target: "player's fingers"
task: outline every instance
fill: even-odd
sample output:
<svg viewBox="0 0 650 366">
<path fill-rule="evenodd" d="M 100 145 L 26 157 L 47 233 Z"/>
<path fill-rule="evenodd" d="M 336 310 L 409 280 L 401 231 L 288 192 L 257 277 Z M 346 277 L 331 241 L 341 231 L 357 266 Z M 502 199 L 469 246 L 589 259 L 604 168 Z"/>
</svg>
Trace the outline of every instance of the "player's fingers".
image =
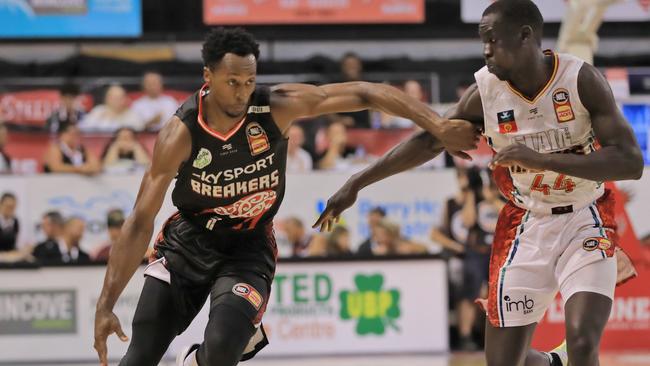
<svg viewBox="0 0 650 366">
<path fill-rule="evenodd" d="M 108 365 L 107 360 L 107 355 L 106 340 L 100 340 L 96 339 L 95 342 L 94 347 L 96 350 L 100 361 L 100 365 L 102 366 L 106 366 Z"/>
<path fill-rule="evenodd" d="M 327 206 L 323 212 L 321 214 L 317 220 L 312 227 L 313 228 L 317 228 L 320 226 L 322 232 L 322 226 L 325 221 L 329 216 L 331 212 L 331 207 L 329 206 Z"/>
<path fill-rule="evenodd" d="M 340 216 L 338 214 L 334 219 L 334 223 L 337 224 L 338 224 L 340 220 Z"/>
<path fill-rule="evenodd" d="M 118 324 L 115 330 L 115 332 L 120 339 L 120 340 L 124 342 L 128 341 L 129 338 L 128 337 L 124 332 L 119 324 Z"/>
</svg>

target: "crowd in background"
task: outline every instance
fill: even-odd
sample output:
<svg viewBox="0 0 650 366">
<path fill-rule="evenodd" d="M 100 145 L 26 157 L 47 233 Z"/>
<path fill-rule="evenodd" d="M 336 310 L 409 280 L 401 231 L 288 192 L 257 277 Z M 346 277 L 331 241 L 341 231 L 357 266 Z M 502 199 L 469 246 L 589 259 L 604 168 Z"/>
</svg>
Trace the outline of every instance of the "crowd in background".
<svg viewBox="0 0 650 366">
<path fill-rule="evenodd" d="M 156 134 L 171 117 L 182 102 L 166 93 L 163 76 L 157 72 L 149 71 L 142 76 L 141 91 L 130 93 L 119 83 L 106 84 L 97 104 L 89 110 L 84 109 L 79 85 L 68 82 L 59 87 L 59 106 L 45 121 L 43 129 L 51 134 L 51 141 L 39 164 L 44 173 L 74 173 L 90 176 L 105 172 L 112 173 L 142 170 L 150 163 L 151 153 L 138 136 L 142 133 Z M 359 111 L 355 112 L 322 116 L 315 119 L 297 121 L 287 133 L 290 138 L 288 165 L 288 173 L 306 173 L 313 170 L 346 171 L 356 170 L 374 158 L 359 144 L 349 138 L 348 129 L 415 129 L 414 122 L 402 118 L 388 115 L 379 111 Z M 334 82 L 358 81 L 364 80 L 362 60 L 353 53 L 348 53 L 341 59 L 339 75 L 330 81 Z M 6 148 L 12 143 L 5 124 L 0 119 L 0 174 L 12 173 L 12 162 Z M 419 80 L 405 80 L 399 85 L 394 85 L 419 101 L 427 102 L 428 96 Z M 87 135 L 111 135 L 110 141 L 101 149 L 102 153 L 95 155 L 96 149 L 89 149 Z M 448 160 L 438 166 L 452 166 Z"/>
</svg>

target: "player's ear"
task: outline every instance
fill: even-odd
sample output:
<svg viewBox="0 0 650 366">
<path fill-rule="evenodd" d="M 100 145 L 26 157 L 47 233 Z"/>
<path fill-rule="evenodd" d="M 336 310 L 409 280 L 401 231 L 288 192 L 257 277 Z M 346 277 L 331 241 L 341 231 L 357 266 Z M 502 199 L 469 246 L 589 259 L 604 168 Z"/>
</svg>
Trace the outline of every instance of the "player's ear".
<svg viewBox="0 0 650 366">
<path fill-rule="evenodd" d="M 205 84 L 210 82 L 210 78 L 211 74 L 210 69 L 208 66 L 204 66 L 203 71 L 203 76 Z"/>
<path fill-rule="evenodd" d="M 531 26 L 529 25 L 523 25 L 520 29 L 520 40 L 523 42 L 521 43 L 534 39 L 534 32 Z"/>
</svg>

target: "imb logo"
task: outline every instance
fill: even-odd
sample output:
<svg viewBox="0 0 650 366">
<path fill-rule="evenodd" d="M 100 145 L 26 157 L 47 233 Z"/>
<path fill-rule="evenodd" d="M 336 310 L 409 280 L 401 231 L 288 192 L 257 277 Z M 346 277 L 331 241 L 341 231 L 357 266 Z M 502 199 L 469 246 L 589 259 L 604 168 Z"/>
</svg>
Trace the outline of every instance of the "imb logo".
<svg viewBox="0 0 650 366">
<path fill-rule="evenodd" d="M 76 292 L 72 290 L 62 290 L 58 291 L 0 291 L 0 335 L 42 334 L 76 333 Z"/>
<path fill-rule="evenodd" d="M 507 312 L 523 312 L 524 315 L 532 312 L 534 308 L 534 300 L 530 299 L 525 295 L 523 300 L 517 301 L 513 301 L 510 297 L 506 295 L 503 299 L 505 303 L 505 308 Z"/>
<path fill-rule="evenodd" d="M 395 322 L 401 315 L 399 305 L 400 293 L 397 289 L 386 290 L 382 290 L 384 279 L 380 273 L 372 276 L 359 275 L 355 276 L 355 283 L 357 287 L 357 291 L 342 291 L 340 294 L 341 308 L 340 315 L 343 320 L 353 319 L 357 320 L 356 332 L 360 335 L 373 334 L 382 335 L 386 332 L 386 327 L 390 327 L 397 331 L 400 331 Z"/>
</svg>

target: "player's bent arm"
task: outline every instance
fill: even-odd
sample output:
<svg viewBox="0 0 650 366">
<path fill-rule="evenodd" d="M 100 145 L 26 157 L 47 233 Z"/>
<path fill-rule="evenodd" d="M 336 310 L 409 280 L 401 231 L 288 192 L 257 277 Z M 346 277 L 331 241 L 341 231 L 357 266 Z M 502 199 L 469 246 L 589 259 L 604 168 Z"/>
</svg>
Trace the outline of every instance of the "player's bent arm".
<svg viewBox="0 0 650 366">
<path fill-rule="evenodd" d="M 274 87 L 272 97 L 272 111 L 274 119 L 284 131 L 292 121 L 298 118 L 313 117 L 325 114 L 358 111 L 368 109 L 380 110 L 390 114 L 409 119 L 424 129 L 436 135 L 440 132 L 442 118 L 425 104 L 409 96 L 395 87 L 384 84 L 365 82 L 347 82 L 317 86 L 306 84 L 281 84 Z"/>
<path fill-rule="evenodd" d="M 589 112 L 593 128 L 597 139 L 601 146 L 599 150 L 587 155 L 567 154 L 544 154 L 543 168 L 564 174 L 596 181 L 605 181 L 635 179 L 639 179 L 643 172 L 643 158 L 632 129 L 618 108 L 607 81 L 595 67 L 585 63 L 580 70 L 578 80 L 578 90 L 581 101 Z"/>
<path fill-rule="evenodd" d="M 111 311 L 120 294 L 140 264 L 152 236 L 154 220 L 162 204 L 169 185 L 177 173 L 178 169 L 183 162 L 188 159 L 191 152 L 191 138 L 188 129 L 177 117 L 173 117 L 160 133 L 155 144 L 154 149 L 152 164 L 146 172 L 143 177 L 132 214 L 127 219 L 124 224 L 119 238 L 113 246 L 109 260 L 101 296 L 97 304 L 97 309 Z"/>
<path fill-rule="evenodd" d="M 298 118 L 309 117 L 332 113 L 347 112 L 369 109 L 381 110 L 386 113 L 402 117 L 410 120 L 438 138 L 447 146 L 457 150 L 470 150 L 476 147 L 476 132 L 473 128 L 457 121 L 447 121 L 432 110 L 425 104 L 413 98 L 396 88 L 389 85 L 365 82 L 350 82 L 317 86 L 302 84 L 282 84 L 272 88 L 271 101 L 272 113 L 275 121 L 284 132 L 292 121 Z"/>
</svg>

